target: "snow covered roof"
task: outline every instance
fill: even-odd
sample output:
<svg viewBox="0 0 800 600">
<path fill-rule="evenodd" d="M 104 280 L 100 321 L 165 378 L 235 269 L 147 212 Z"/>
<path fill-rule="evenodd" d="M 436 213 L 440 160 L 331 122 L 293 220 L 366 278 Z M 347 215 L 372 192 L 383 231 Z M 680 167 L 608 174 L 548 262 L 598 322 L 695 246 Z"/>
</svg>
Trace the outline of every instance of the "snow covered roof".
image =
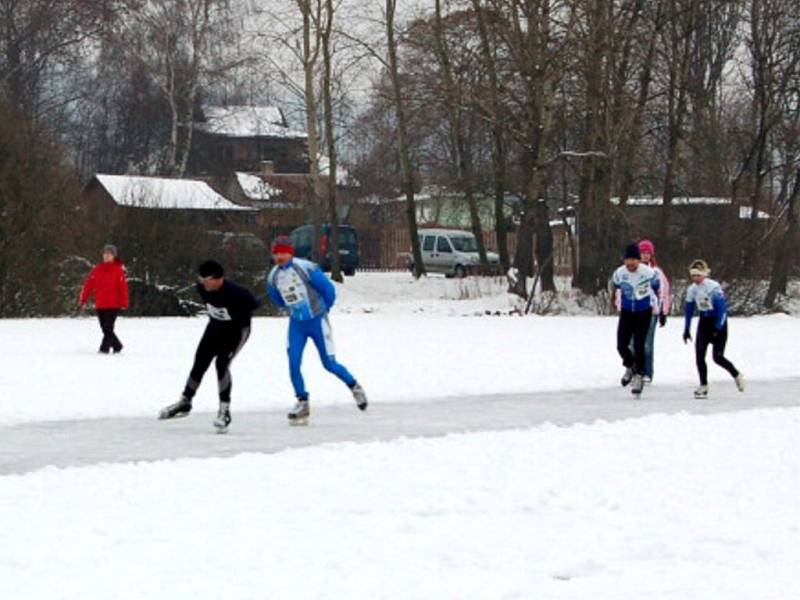
<svg viewBox="0 0 800 600">
<path fill-rule="evenodd" d="M 673 197 L 671 201 L 671 206 L 682 205 L 726 205 L 731 203 L 730 198 L 718 197 Z M 628 198 L 627 204 L 631 206 L 663 206 L 663 197 L 659 196 L 633 196 Z M 610 201 L 614 204 L 620 204 L 620 197 L 612 197 Z"/>
<path fill-rule="evenodd" d="M 203 210 L 253 211 L 251 208 L 235 204 L 213 190 L 207 183 L 198 180 L 97 174 L 96 178 L 118 205 L 125 206 L 158 209 Z"/>
<path fill-rule="evenodd" d="M 289 129 L 281 109 L 273 106 L 229 106 L 225 107 L 211 106 L 204 108 L 206 122 L 197 124 L 198 128 L 207 132 L 228 137 L 271 137 L 305 139 L 307 136 L 305 132 Z"/>
<path fill-rule="evenodd" d="M 236 172 L 237 181 L 242 191 L 248 199 L 256 201 L 268 201 L 280 195 L 281 191 L 262 179 L 256 175 L 243 172 Z"/>
<path fill-rule="evenodd" d="M 691 197 L 681 196 L 672 198 L 671 206 L 708 206 L 731 205 L 731 199 L 723 197 Z M 631 206 L 663 206 L 663 197 L 659 196 L 651 196 L 635 197 L 628 198 L 627 204 Z M 752 212 L 752 207 L 746 206 L 739 206 L 739 216 L 742 220 L 751 218 Z M 771 215 L 762 211 L 758 211 L 757 219 L 770 219 Z M 619 205 L 620 201 L 620 197 L 613 197 L 609 200 L 615 205 Z"/>
</svg>

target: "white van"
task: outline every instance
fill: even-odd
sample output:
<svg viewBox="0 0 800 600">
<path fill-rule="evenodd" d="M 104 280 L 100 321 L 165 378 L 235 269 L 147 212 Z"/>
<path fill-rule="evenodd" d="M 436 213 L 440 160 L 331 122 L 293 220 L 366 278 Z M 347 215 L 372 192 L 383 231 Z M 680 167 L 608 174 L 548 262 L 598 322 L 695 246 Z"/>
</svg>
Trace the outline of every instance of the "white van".
<svg viewBox="0 0 800 600">
<path fill-rule="evenodd" d="M 420 229 L 419 234 L 423 264 L 427 273 L 442 273 L 449 277 L 463 277 L 474 272 L 478 272 L 481 266 L 476 239 L 472 233 L 460 230 L 440 229 Z M 499 272 L 499 254 L 492 252 L 487 252 L 488 261 L 492 272 Z"/>
</svg>

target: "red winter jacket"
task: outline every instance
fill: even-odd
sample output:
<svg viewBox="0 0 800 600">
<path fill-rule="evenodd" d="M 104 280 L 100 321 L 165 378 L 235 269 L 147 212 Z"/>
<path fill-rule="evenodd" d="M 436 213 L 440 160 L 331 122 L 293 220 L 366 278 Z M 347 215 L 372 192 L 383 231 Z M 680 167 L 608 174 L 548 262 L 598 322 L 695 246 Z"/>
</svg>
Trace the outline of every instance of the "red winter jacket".
<svg viewBox="0 0 800 600">
<path fill-rule="evenodd" d="M 97 264 L 92 270 L 87 278 L 82 290 L 79 301 L 81 305 L 85 304 L 93 292 L 95 297 L 95 308 L 100 309 L 128 309 L 128 287 L 125 270 L 121 261 L 115 258 L 114 262 Z"/>
</svg>

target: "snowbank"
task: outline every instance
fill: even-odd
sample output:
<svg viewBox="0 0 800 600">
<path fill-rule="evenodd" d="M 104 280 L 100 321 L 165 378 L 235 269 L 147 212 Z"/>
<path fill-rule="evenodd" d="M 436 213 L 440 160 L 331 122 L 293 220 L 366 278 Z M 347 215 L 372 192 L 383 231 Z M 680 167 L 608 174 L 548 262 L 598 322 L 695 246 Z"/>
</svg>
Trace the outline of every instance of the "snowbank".
<svg viewBox="0 0 800 600">
<path fill-rule="evenodd" d="M 231 459 L 183 460 L 59 470 L 50 468 L 29 475 L 0 477 L 0 597 L 16 599 L 150 598 L 301 599 L 486 598 L 715 600 L 794 599 L 800 584 L 800 455 L 796 450 L 799 408 L 709 416 L 653 416 L 637 420 L 562 428 L 545 426 L 525 431 L 483 433 L 359 445 L 339 444 L 268 455 L 242 455 Z"/>
</svg>

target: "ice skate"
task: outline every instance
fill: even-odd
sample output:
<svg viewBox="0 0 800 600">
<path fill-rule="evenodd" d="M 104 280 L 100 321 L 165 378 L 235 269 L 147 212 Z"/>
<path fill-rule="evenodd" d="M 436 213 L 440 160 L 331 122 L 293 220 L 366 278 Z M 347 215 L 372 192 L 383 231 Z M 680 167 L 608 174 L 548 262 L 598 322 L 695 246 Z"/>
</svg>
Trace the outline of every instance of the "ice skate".
<svg viewBox="0 0 800 600">
<path fill-rule="evenodd" d="M 221 402 L 217 415 L 213 423 L 217 433 L 222 434 L 226 433 L 231 422 L 231 416 L 229 408 L 229 403 L 225 402 Z"/>
<path fill-rule="evenodd" d="M 737 388 L 740 392 L 744 392 L 745 391 L 746 383 L 744 377 L 742 373 L 740 373 L 735 377 L 735 381 Z"/>
<path fill-rule="evenodd" d="M 294 407 L 289 412 L 287 416 L 290 425 L 297 426 L 307 425 L 310 415 L 310 409 L 308 400 L 299 399 Z"/>
<path fill-rule="evenodd" d="M 633 378 L 634 373 L 632 368 L 628 367 L 625 372 L 621 379 L 621 386 L 625 387 L 630 384 Z"/>
<path fill-rule="evenodd" d="M 187 416 L 191 412 L 192 406 L 192 401 L 187 396 L 182 395 L 179 401 L 162 409 L 159 414 L 159 419 L 163 420 Z"/>
<path fill-rule="evenodd" d="M 644 379 L 642 375 L 637 374 L 632 377 L 631 390 L 632 394 L 637 397 L 640 397 L 644 386 Z"/>
<path fill-rule="evenodd" d="M 364 389 L 360 384 L 356 383 L 351 389 L 353 396 L 357 406 L 361 411 L 365 411 L 367 409 L 368 403 L 367 397 Z"/>
<path fill-rule="evenodd" d="M 644 385 L 647 386 L 651 385 L 652 383 L 652 377 L 647 375 L 645 375 L 643 379 Z"/>
<path fill-rule="evenodd" d="M 694 394 L 695 399 L 706 399 L 708 396 L 708 385 L 701 385 L 695 389 Z"/>
</svg>

